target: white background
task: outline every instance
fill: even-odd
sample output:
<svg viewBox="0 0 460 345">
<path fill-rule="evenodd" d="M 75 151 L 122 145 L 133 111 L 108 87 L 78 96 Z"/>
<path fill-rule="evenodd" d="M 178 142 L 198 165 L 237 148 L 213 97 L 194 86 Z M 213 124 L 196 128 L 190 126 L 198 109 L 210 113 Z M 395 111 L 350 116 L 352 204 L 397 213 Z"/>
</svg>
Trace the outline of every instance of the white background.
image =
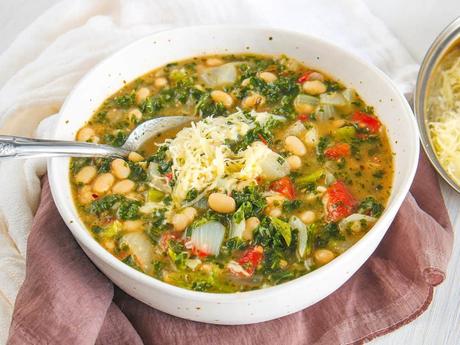
<svg viewBox="0 0 460 345">
<path fill-rule="evenodd" d="M 450 263 L 447 280 L 436 290 L 434 300 L 427 312 L 413 322 L 390 334 L 373 341 L 372 345 L 460 345 L 460 236 L 456 236 L 453 256 Z M 403 43 L 415 59 L 419 62 L 423 59 L 424 54 L 435 37 L 448 23 L 460 15 L 460 0 L 363 0 L 375 15 L 383 21 Z M 0 53 L 4 51 L 20 32 L 46 9 L 59 1 L 57 0 L 0 0 Z M 460 196 L 448 188 L 446 184 L 442 183 L 443 192 L 455 230 L 460 231 Z"/>
</svg>

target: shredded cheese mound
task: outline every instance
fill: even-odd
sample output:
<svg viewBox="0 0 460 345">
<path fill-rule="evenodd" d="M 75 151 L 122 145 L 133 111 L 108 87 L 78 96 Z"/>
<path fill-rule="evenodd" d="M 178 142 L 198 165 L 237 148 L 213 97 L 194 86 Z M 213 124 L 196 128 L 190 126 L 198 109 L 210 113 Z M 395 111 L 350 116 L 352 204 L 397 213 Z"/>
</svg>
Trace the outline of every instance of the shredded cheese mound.
<svg viewBox="0 0 460 345">
<path fill-rule="evenodd" d="M 441 71 L 441 83 L 439 93 L 430 101 L 434 104 L 433 108 L 432 120 L 428 122 L 431 137 L 439 160 L 441 164 L 455 181 L 460 184 L 460 56 L 458 56 L 449 68 Z"/>
<path fill-rule="evenodd" d="M 176 181 L 171 192 L 171 196 L 176 208 L 185 206 L 184 202 L 188 192 L 193 189 L 199 192 L 198 200 L 210 190 L 218 190 L 224 192 L 230 192 L 240 183 L 255 183 L 257 177 L 264 174 L 264 167 L 268 160 L 273 164 L 278 164 L 280 173 L 285 175 L 289 173 L 286 163 L 281 156 L 259 141 L 254 142 L 247 148 L 236 153 L 231 150 L 229 143 L 240 140 L 253 128 L 257 125 L 263 126 L 270 118 L 281 120 L 278 116 L 263 112 L 259 113 L 254 111 L 249 114 L 238 111 L 226 117 L 210 117 L 194 123 L 178 132 L 175 138 L 167 139 L 162 145 L 167 145 L 168 149 L 166 155 L 172 162 L 172 171 Z"/>
</svg>

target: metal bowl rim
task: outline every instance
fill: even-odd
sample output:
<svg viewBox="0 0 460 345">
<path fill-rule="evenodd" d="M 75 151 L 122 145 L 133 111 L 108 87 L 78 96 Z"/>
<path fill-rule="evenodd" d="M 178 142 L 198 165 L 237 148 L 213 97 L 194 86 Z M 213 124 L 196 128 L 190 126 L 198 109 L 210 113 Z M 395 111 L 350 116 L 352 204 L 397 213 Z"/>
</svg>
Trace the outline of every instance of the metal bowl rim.
<svg viewBox="0 0 460 345">
<path fill-rule="evenodd" d="M 432 77 L 433 72 L 447 51 L 460 40 L 460 16 L 447 26 L 437 37 L 433 42 L 427 52 L 422 62 L 417 78 L 416 87 L 414 93 L 414 109 L 419 129 L 422 146 L 433 166 L 442 178 L 455 190 L 460 193 L 460 186 L 447 172 L 439 161 L 432 142 L 428 129 L 427 117 L 425 113 L 425 101 L 427 94 L 428 85 Z"/>
</svg>

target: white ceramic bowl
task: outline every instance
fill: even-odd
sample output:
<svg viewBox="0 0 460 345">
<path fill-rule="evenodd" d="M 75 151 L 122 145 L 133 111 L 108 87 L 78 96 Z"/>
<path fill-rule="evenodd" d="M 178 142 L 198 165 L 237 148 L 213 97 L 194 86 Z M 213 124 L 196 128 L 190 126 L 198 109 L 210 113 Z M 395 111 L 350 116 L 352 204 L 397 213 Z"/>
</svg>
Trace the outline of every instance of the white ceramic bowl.
<svg viewBox="0 0 460 345">
<path fill-rule="evenodd" d="M 49 164 L 49 177 L 54 199 L 63 218 L 81 247 L 98 268 L 125 292 L 151 306 L 167 313 L 192 320 L 220 324 L 248 324 L 274 319 L 303 309 L 319 301 L 333 292 L 351 277 L 373 252 L 386 232 L 410 187 L 416 170 L 419 153 L 419 145 L 417 127 L 412 112 L 406 101 L 387 77 L 375 67 L 334 45 L 308 35 L 274 29 L 248 27 L 210 26 L 182 28 L 158 33 L 137 41 L 100 63 L 81 80 L 68 97 L 60 112 L 60 117 L 55 135 L 56 139 L 73 140 L 78 129 L 83 126 L 103 100 L 122 87 L 124 81 L 130 81 L 147 72 L 166 63 L 204 54 L 229 53 L 240 53 L 285 54 L 295 58 L 316 69 L 323 70 L 350 87 L 355 88 L 364 100 L 375 108 L 377 114 L 386 126 L 394 153 L 395 175 L 388 207 L 373 228 L 354 246 L 330 263 L 309 274 L 274 287 L 254 291 L 231 294 L 220 294 L 196 292 L 169 285 L 139 272 L 122 263 L 102 248 L 91 236 L 78 216 L 72 197 L 69 179 L 69 158 L 53 158 Z"/>
</svg>

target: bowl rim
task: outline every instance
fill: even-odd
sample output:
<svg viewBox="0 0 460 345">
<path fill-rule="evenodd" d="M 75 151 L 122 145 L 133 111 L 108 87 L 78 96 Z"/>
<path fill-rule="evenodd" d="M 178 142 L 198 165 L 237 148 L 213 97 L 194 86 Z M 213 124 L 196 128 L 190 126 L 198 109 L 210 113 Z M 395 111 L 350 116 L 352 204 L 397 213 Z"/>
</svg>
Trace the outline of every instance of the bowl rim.
<svg viewBox="0 0 460 345">
<path fill-rule="evenodd" d="M 58 171 L 52 167 L 58 164 L 58 158 L 49 159 L 48 166 L 50 185 L 54 201 L 63 219 L 77 241 L 82 243 L 90 251 L 106 264 L 127 278 L 159 289 L 166 294 L 193 300 L 207 302 L 231 303 L 237 300 L 245 300 L 275 295 L 289 287 L 302 284 L 305 280 L 313 279 L 335 266 L 340 266 L 365 244 L 370 241 L 371 236 L 375 234 L 379 225 L 383 226 L 384 218 L 394 218 L 408 192 L 414 178 L 418 164 L 419 152 L 419 143 L 417 125 L 411 109 L 406 99 L 393 83 L 390 78 L 377 67 L 351 52 L 330 41 L 311 34 L 290 30 L 257 25 L 195 25 L 193 26 L 181 27 L 159 31 L 134 41 L 102 60 L 83 76 L 68 95 L 61 108 L 60 113 L 67 107 L 72 95 L 94 75 L 98 73 L 98 69 L 116 56 L 123 54 L 134 46 L 150 40 L 158 35 L 194 30 L 248 30 L 266 33 L 296 36 L 303 40 L 307 39 L 314 44 L 325 45 L 333 51 L 338 50 L 349 59 L 368 68 L 377 77 L 381 79 L 387 87 L 391 89 L 398 98 L 393 100 L 400 103 L 403 112 L 402 116 L 406 116 L 410 125 L 410 131 L 413 135 L 411 148 L 413 155 L 409 157 L 411 170 L 407 173 L 400 189 L 396 191 L 392 190 L 393 196 L 392 204 L 387 205 L 383 214 L 369 232 L 364 235 L 361 239 L 346 251 L 327 264 L 309 273 L 289 281 L 273 286 L 249 291 L 229 293 L 199 292 L 172 285 L 138 271 L 123 263 L 103 248 L 90 234 L 88 230 L 80 226 L 65 215 L 79 216 L 75 209 L 73 200 L 61 202 L 59 187 L 56 181 Z M 62 126 L 64 119 L 60 115 L 55 130 L 55 135 L 58 136 L 58 128 Z"/>
<path fill-rule="evenodd" d="M 433 73 L 447 52 L 454 46 L 460 42 L 460 16 L 446 26 L 433 42 L 427 52 L 421 64 L 417 78 L 416 85 L 414 92 L 414 111 L 416 115 L 417 122 L 419 129 L 422 146 L 432 165 L 438 173 L 456 192 L 460 193 L 460 183 L 457 183 L 448 173 L 439 160 L 428 128 L 428 115 L 425 110 L 426 100 L 428 96 L 429 85 L 433 77 Z"/>
</svg>

